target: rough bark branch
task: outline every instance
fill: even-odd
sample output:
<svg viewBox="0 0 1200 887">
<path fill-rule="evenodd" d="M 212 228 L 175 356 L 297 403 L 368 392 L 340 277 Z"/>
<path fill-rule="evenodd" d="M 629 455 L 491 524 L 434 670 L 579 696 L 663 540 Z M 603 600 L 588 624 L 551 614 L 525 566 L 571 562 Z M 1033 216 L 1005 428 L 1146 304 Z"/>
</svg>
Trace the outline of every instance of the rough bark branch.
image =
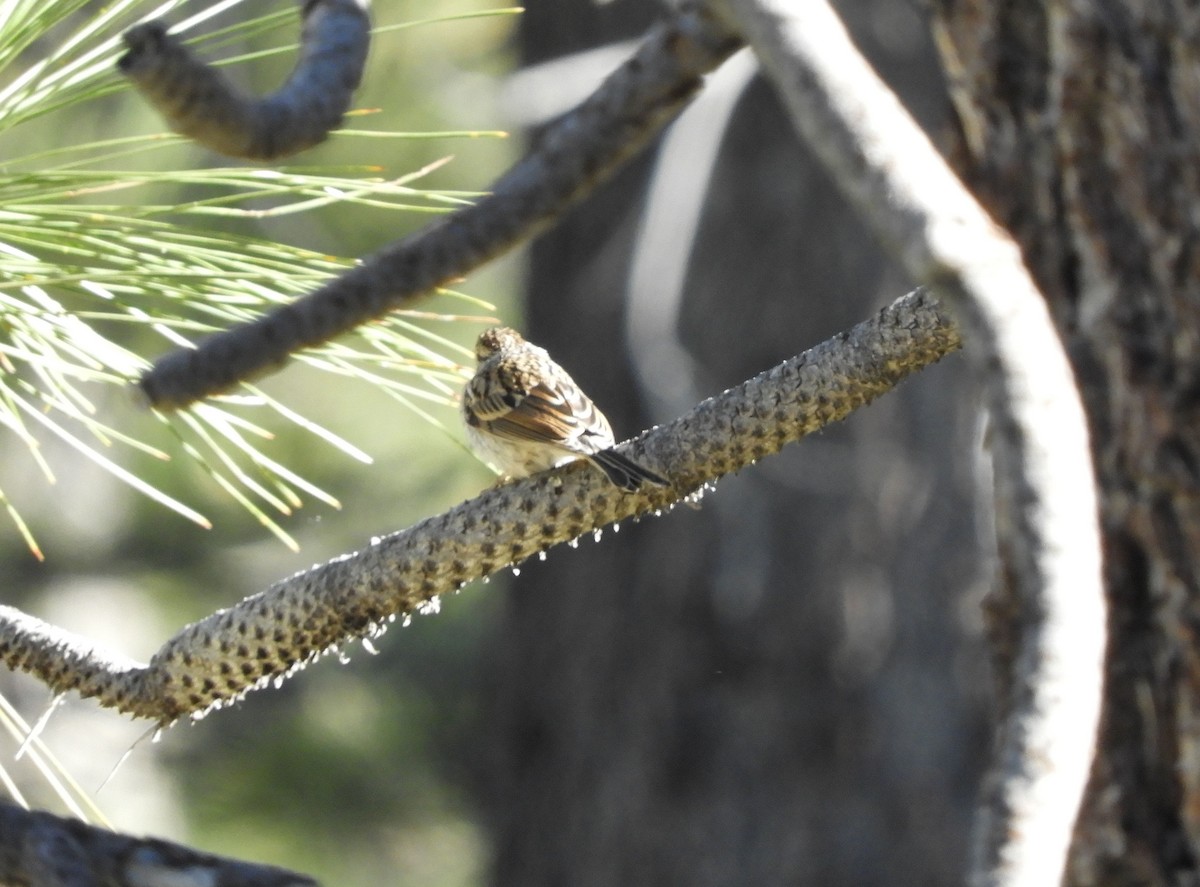
<svg viewBox="0 0 1200 887">
<path fill-rule="evenodd" d="M 128 51 L 118 60 L 118 67 L 152 106 L 161 113 L 173 130 L 227 156 L 266 161 L 290 155 L 321 143 L 341 122 L 363 75 L 370 41 L 370 23 L 364 0 L 305 0 L 300 56 L 291 75 L 279 90 L 261 99 L 243 94 L 219 70 L 201 61 L 157 19 L 131 28 L 122 36 Z"/>
<path fill-rule="evenodd" d="M 171 352 L 158 360 L 140 381 L 141 390 L 154 408 L 176 409 L 278 368 L 292 353 L 321 343 L 423 296 L 531 237 L 555 217 L 602 182 L 674 118 L 700 87 L 702 77 L 742 45 L 702 10 L 690 4 L 648 34 L 638 51 L 577 108 L 547 126 L 528 155 L 494 183 L 490 195 L 379 251 L 314 292 L 255 321 L 218 333 L 200 342 L 196 349 Z"/>
<path fill-rule="evenodd" d="M 649 430 L 627 445 L 630 455 L 671 479 L 673 489 L 650 488 L 637 494 L 620 493 L 598 472 L 581 462 L 492 489 L 440 515 L 373 542 L 368 548 L 296 575 L 180 631 L 144 665 L 97 651 L 87 642 L 8 607 L 0 607 L 0 660 L 11 668 L 33 673 L 57 693 L 76 690 L 118 710 L 166 724 L 232 702 L 251 690 L 281 679 L 345 641 L 376 636 L 393 618 L 435 607 L 438 597 L 558 545 L 622 520 L 658 513 L 686 497 L 698 495 L 719 478 L 780 450 L 784 445 L 845 416 L 959 346 L 957 330 L 931 297 L 920 290 L 900 299 L 872 319 L 702 404 L 672 423 Z"/>
<path fill-rule="evenodd" d="M 1022 605 L 1018 674 L 1014 676 L 980 816 L 971 882 L 981 885 L 1059 884 L 1093 753 L 1101 699 L 1105 622 L 1096 498 L 1085 417 L 1072 372 L 1043 300 L 1010 237 L 990 220 L 851 42 L 836 14 L 823 2 L 788 3 L 783 0 L 728 0 L 728 13 L 774 80 L 795 124 L 864 215 L 915 276 L 944 298 L 960 319 L 992 411 L 1000 552 L 1006 580 L 1013 582 Z"/>
<path fill-rule="evenodd" d="M 0 801 L 0 885 L 20 885 L 24 887 L 213 887 L 315 887 L 317 882 L 308 876 L 277 867 L 243 862 L 196 851 L 184 846 L 157 839 L 137 839 L 38 811 L 28 811 Z"/>
</svg>

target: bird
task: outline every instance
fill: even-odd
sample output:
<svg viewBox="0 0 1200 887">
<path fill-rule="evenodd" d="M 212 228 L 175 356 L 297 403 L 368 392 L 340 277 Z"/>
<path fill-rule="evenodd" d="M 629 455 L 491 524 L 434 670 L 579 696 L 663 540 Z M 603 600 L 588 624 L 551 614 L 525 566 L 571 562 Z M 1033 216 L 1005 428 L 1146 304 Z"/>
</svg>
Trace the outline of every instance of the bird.
<svg viewBox="0 0 1200 887">
<path fill-rule="evenodd" d="M 497 325 L 481 332 L 475 346 L 477 369 L 464 388 L 461 406 L 468 444 L 476 454 L 513 478 L 524 477 L 583 457 L 600 469 L 615 486 L 631 493 L 647 484 L 666 487 L 670 483 L 660 475 L 612 449 L 615 440 L 608 420 L 565 370 L 550 357 L 547 351 L 525 340 L 515 329 Z"/>
</svg>

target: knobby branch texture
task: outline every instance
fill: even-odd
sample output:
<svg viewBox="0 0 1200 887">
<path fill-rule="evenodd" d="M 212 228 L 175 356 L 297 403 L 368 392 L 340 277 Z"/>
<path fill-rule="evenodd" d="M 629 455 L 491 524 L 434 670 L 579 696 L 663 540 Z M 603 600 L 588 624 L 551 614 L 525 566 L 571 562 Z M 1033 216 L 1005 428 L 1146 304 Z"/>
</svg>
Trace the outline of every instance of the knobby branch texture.
<svg viewBox="0 0 1200 887">
<path fill-rule="evenodd" d="M 633 495 L 615 489 L 600 472 L 582 462 L 505 484 L 401 532 L 373 541 L 368 548 L 298 574 L 180 631 L 145 666 L 95 651 L 86 642 L 9 608 L 0 607 L 0 662 L 40 677 L 56 694 L 74 690 L 124 712 L 166 724 L 236 700 L 250 690 L 287 676 L 340 643 L 379 634 L 393 618 L 435 606 L 439 596 L 616 522 L 666 510 L 685 497 L 696 496 L 723 475 L 737 471 L 865 405 L 909 375 L 960 347 L 956 326 L 928 293 L 917 291 L 896 301 L 874 318 L 704 403 L 674 422 L 649 430 L 624 446 L 627 454 L 670 479 L 673 488 L 648 488 Z"/>
<path fill-rule="evenodd" d="M 796 128 L 810 143 L 846 193 L 919 281 L 929 284 L 961 320 L 992 411 L 998 535 L 1004 577 L 1019 604 L 1019 649 L 999 732 L 1000 741 L 984 791 L 971 878 L 976 885 L 1058 885 L 1062 879 L 1077 814 L 1090 769 L 1099 718 L 1106 634 L 1096 490 L 1085 416 L 1073 373 L 1044 301 L 1010 236 L 995 225 L 852 43 L 836 14 L 824 0 L 724 0 L 727 13 L 775 82 Z"/>
<path fill-rule="evenodd" d="M 62 819 L 43 812 L 27 811 L 0 800 L 0 884 L 39 887 L 89 887 L 96 884 L 111 887 L 249 887 L 316 887 L 314 879 L 285 869 L 206 854 L 168 841 L 127 837 L 71 819 Z"/>
<path fill-rule="evenodd" d="M 701 8 L 689 5 L 649 32 L 639 50 L 578 107 L 547 126 L 527 155 L 496 182 L 488 196 L 437 220 L 428 227 L 381 250 L 312 293 L 261 318 L 202 340 L 195 349 L 174 351 L 159 359 L 140 381 L 140 388 L 152 407 L 174 410 L 280 367 L 292 353 L 323 342 L 408 303 L 469 272 L 536 233 L 557 215 L 604 180 L 674 118 L 700 87 L 703 77 L 739 48 L 742 43 Z"/>
<path fill-rule="evenodd" d="M 369 48 L 370 22 L 363 0 L 307 0 L 303 7 L 304 22 L 300 56 L 289 78 L 279 90 L 261 99 L 243 94 L 217 69 L 200 60 L 158 20 L 139 24 L 122 35 L 127 51 L 118 61 L 118 68 L 155 109 L 163 115 L 171 129 L 215 151 L 233 157 L 265 161 L 293 154 L 322 142 L 340 124 L 361 81 Z"/>
</svg>

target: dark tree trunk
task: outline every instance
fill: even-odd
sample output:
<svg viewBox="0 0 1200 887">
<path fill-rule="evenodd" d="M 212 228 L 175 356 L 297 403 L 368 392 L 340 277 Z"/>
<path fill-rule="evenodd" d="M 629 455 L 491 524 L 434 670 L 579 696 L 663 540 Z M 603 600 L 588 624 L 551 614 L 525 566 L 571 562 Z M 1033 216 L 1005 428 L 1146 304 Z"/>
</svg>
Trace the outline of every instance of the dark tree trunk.
<svg viewBox="0 0 1200 887">
<path fill-rule="evenodd" d="M 976 443 L 961 362 L 936 368 L 845 424 L 721 484 L 697 512 L 684 508 L 527 567 L 515 583 L 497 644 L 492 717 L 497 754 L 486 799 L 498 841 L 492 882 L 498 885 L 931 885 L 961 882 L 972 806 L 987 744 L 986 669 L 977 616 L 986 575 L 970 499 Z M 800 145 L 769 90 L 760 83 L 748 90 L 727 130 L 677 321 L 672 327 L 694 368 L 674 393 L 713 394 L 864 318 L 906 287 Z M 621 437 L 672 415 L 648 414 L 622 339 L 627 268 L 651 161 L 646 157 L 534 246 L 527 332 L 569 368 L 608 414 Z M 648 5 L 532 4 L 524 18 L 527 57 L 536 61 L 578 48 L 581 33 L 594 41 L 634 35 L 644 22 L 620 23 L 623 7 L 640 16 Z M 940 93 L 927 45 L 876 47 L 885 73 L 895 73 L 929 118 Z M 907 25 L 890 3 L 859 11 L 862 23 L 893 40 Z"/>
<path fill-rule="evenodd" d="M 936 22 L 963 130 L 965 174 L 996 217 L 1018 237 L 1067 343 L 1088 410 L 1101 492 L 1111 636 L 1100 752 L 1075 842 L 1069 880 L 1073 884 L 1195 885 L 1200 842 L 1200 580 L 1200 412 L 1200 241 L 1197 236 L 1200 189 L 1200 11 L 1184 0 L 992 3 L 981 0 L 947 0 L 936 4 Z"/>
</svg>

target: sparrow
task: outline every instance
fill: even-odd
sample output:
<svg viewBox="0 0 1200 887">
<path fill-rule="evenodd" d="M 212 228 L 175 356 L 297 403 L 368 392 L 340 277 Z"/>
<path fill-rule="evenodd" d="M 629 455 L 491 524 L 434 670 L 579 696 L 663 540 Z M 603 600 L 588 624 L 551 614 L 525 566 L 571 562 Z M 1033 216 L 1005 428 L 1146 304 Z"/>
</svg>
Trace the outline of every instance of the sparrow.
<svg viewBox="0 0 1200 887">
<path fill-rule="evenodd" d="M 476 454 L 512 477 L 522 477 L 584 457 L 601 470 L 615 486 L 632 493 L 645 483 L 668 487 L 666 479 L 614 450 L 614 436 L 607 419 L 567 373 L 543 349 L 532 344 L 510 327 L 491 327 L 480 334 L 476 343 L 477 370 L 464 388 L 461 408 L 468 443 Z"/>
</svg>

